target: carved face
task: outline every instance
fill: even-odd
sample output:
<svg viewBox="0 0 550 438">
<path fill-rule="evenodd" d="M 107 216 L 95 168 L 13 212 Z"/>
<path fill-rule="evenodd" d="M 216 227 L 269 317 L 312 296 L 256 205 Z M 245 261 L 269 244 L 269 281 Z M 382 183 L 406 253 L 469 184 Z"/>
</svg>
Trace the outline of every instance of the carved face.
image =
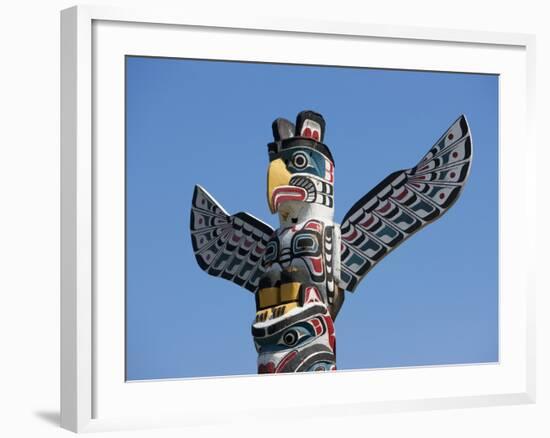
<svg viewBox="0 0 550 438">
<path fill-rule="evenodd" d="M 334 205 L 333 198 L 334 167 L 331 161 L 319 151 L 306 147 L 299 146 L 283 150 L 276 158 L 271 161 L 268 170 L 268 202 L 272 213 L 278 212 L 282 226 L 304 221 L 313 214 L 304 215 L 304 208 L 319 207 L 315 213 L 331 217 Z"/>
<path fill-rule="evenodd" d="M 267 373 L 296 372 L 309 371 L 328 371 L 336 369 L 335 345 L 335 337 L 333 321 L 326 306 L 322 301 L 318 291 L 315 287 L 304 287 L 304 304 L 279 317 L 267 321 L 253 323 L 252 332 L 258 355 L 258 373 Z"/>
<path fill-rule="evenodd" d="M 268 170 L 267 187 L 267 200 L 272 213 L 279 213 L 281 225 L 286 226 L 301 222 L 308 217 L 318 216 L 332 219 L 334 202 L 333 203 L 334 163 L 329 147 L 323 143 L 325 127 L 325 122 L 321 115 L 312 111 L 303 111 L 298 114 L 296 125 L 285 119 L 277 119 L 273 124 L 274 142 L 268 144 L 268 149 L 270 162 Z M 309 208 L 309 213 L 305 207 Z"/>
</svg>

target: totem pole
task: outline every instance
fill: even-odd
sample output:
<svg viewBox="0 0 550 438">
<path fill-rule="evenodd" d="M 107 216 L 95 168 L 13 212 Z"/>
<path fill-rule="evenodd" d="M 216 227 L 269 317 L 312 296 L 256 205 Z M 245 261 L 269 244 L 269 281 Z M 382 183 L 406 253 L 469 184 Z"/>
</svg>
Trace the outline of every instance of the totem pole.
<svg viewBox="0 0 550 438">
<path fill-rule="evenodd" d="M 458 198 L 468 177 L 472 158 L 472 143 L 466 118 L 461 115 L 414 168 L 393 172 L 358 201 L 348 212 L 340 225 L 334 223 L 334 159 L 325 141 L 325 121 L 321 115 L 312 111 L 303 111 L 297 115 L 296 125 L 281 117 L 273 122 L 274 141 L 268 144 L 269 162 L 267 185 L 267 199 L 271 213 L 278 213 L 280 226 L 277 230 L 245 212 L 231 215 L 202 187 L 196 185 L 193 197 L 190 224 L 193 249 L 199 266 L 209 274 L 230 280 L 254 293 L 256 302 L 256 315 L 251 329 L 258 356 L 258 373 L 269 373 L 336 370 L 336 345 L 334 321 L 344 301 L 345 291 L 353 292 L 364 277 L 380 260 L 413 234 L 442 216 Z"/>
</svg>

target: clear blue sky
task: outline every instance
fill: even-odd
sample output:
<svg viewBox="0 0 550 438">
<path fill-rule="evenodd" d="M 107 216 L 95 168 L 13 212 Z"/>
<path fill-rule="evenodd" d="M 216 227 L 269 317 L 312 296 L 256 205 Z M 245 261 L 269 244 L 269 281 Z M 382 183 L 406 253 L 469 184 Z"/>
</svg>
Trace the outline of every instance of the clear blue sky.
<svg viewBox="0 0 550 438">
<path fill-rule="evenodd" d="M 265 197 L 267 142 L 271 141 L 271 122 L 277 117 L 295 118 L 297 112 L 308 108 L 322 113 L 327 121 L 326 141 L 335 157 L 335 219 L 339 222 L 353 203 L 394 170 L 413 167 L 434 142 L 461 113 L 466 114 L 473 134 L 474 152 L 472 172 L 462 197 L 443 218 L 416 234 L 372 270 L 353 294 L 348 293 L 336 323 L 338 369 L 487 362 L 498 361 L 498 76 L 221 62 L 131 57 L 126 63 L 127 105 L 126 181 L 127 197 L 127 379 L 144 379 L 247 374 L 256 373 L 256 354 L 249 329 L 255 312 L 254 295 L 228 281 L 207 275 L 196 264 L 190 243 L 189 218 L 193 186 L 200 183 L 231 213 L 245 210 L 276 227 L 278 219 L 269 213 Z"/>
</svg>

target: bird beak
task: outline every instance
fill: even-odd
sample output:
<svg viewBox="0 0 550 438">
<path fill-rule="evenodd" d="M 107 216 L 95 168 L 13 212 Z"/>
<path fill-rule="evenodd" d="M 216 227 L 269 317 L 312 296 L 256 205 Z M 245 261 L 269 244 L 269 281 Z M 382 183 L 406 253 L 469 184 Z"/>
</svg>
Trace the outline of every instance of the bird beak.
<svg viewBox="0 0 550 438">
<path fill-rule="evenodd" d="M 274 204 L 273 195 L 276 188 L 282 186 L 286 186 L 290 183 L 291 175 L 282 159 L 278 158 L 270 162 L 268 170 L 267 179 L 267 198 L 271 213 L 275 213 L 277 211 L 277 207 Z"/>
</svg>

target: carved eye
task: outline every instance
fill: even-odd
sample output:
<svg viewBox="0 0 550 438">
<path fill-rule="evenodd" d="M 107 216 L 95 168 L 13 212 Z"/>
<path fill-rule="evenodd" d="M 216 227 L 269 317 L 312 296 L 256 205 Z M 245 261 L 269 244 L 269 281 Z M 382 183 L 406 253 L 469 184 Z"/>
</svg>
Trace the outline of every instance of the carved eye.
<svg viewBox="0 0 550 438">
<path fill-rule="evenodd" d="M 289 346 L 294 346 L 297 342 L 299 338 L 299 333 L 295 330 L 291 329 L 291 330 L 286 331 L 283 336 L 282 339 L 285 344 Z"/>
<path fill-rule="evenodd" d="M 290 347 L 294 347 L 305 342 L 306 342 L 315 336 L 315 332 L 312 327 L 296 326 L 292 326 L 284 331 L 277 342 L 278 345 L 283 348 Z"/>
<path fill-rule="evenodd" d="M 292 162 L 293 166 L 297 169 L 303 169 L 307 167 L 309 163 L 309 161 L 307 155 L 303 152 L 298 152 L 294 154 L 292 158 Z"/>
<path fill-rule="evenodd" d="M 315 235 L 309 234 L 297 234 L 294 239 L 292 244 L 293 248 L 294 255 L 310 255 L 312 256 L 318 254 L 319 247 L 317 239 Z"/>
</svg>

